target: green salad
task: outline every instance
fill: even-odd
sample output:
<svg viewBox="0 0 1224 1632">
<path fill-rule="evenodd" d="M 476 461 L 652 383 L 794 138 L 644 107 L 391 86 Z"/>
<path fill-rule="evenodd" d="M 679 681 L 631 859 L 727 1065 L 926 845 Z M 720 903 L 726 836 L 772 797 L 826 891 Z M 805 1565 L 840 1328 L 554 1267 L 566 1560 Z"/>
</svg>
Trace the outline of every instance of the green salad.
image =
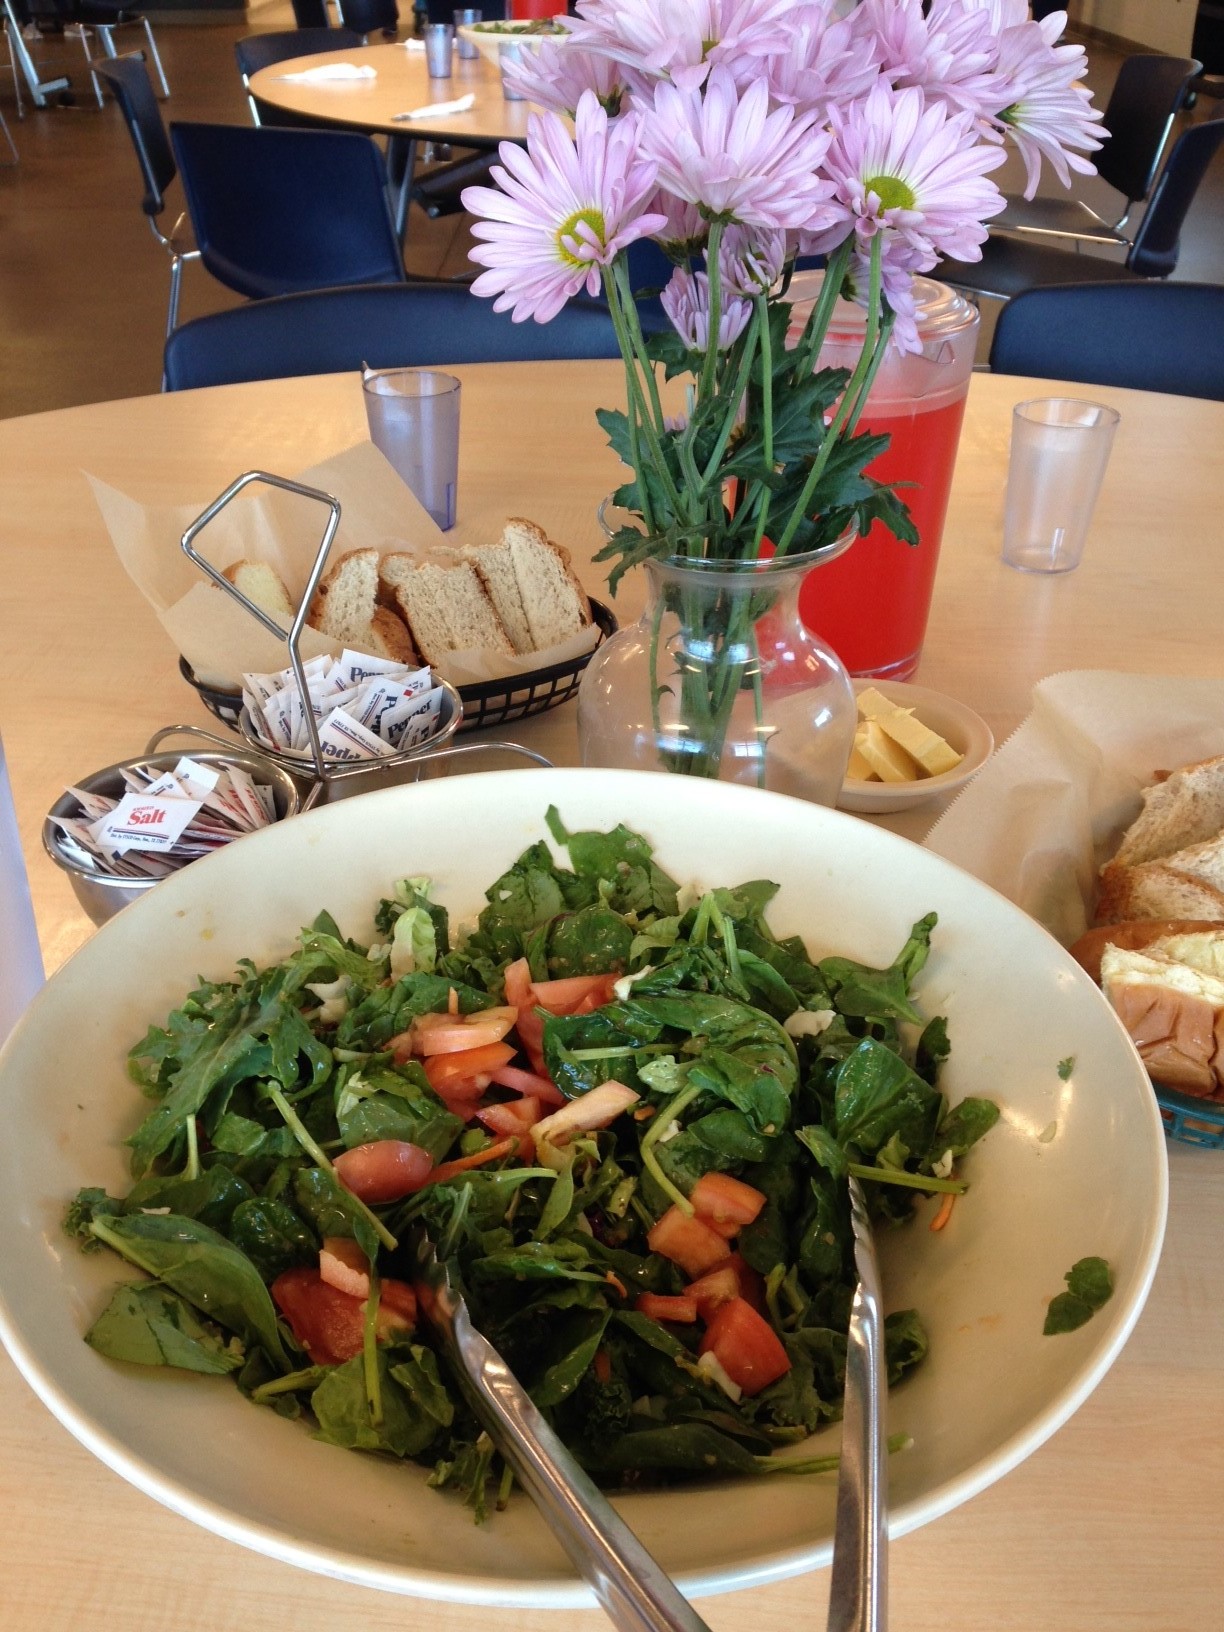
<svg viewBox="0 0 1224 1632">
<path fill-rule="evenodd" d="M 404 878 L 379 906 L 370 947 L 345 938 L 325 911 L 284 961 L 201 985 L 130 1051 L 130 1075 L 154 1104 L 128 1141 L 135 1184 L 125 1197 L 85 1188 L 69 1206 L 65 1227 L 89 1249 L 110 1248 L 148 1277 L 121 1286 L 86 1336 L 108 1358 L 229 1376 L 251 1401 L 310 1424 L 326 1442 L 422 1463 L 478 1510 L 508 1494 L 509 1478 L 417 1318 L 411 1239 L 422 1226 L 462 1278 L 474 1322 L 491 1339 L 583 1465 L 607 1486 L 829 1466 L 779 1453 L 840 1414 L 854 1272 L 846 1177 L 861 1176 L 878 1226 L 905 1223 L 919 1199 L 963 1191 L 955 1166 L 999 1114 L 991 1101 L 969 1097 L 950 1109 L 937 1080 L 949 1048 L 944 1020 L 920 1016 L 910 990 L 926 959 L 935 915 L 920 920 L 888 969 L 832 955 L 814 961 L 800 938 L 777 938 L 765 919 L 776 885 L 763 881 L 687 893 L 660 869 L 646 840 L 629 830 L 569 833 L 553 808 L 546 824 L 567 865 L 542 838 L 489 886 L 477 923 L 456 934 L 425 878 Z M 887 1315 L 889 1381 L 921 1362 L 927 1345 L 918 1311 Z"/>
</svg>

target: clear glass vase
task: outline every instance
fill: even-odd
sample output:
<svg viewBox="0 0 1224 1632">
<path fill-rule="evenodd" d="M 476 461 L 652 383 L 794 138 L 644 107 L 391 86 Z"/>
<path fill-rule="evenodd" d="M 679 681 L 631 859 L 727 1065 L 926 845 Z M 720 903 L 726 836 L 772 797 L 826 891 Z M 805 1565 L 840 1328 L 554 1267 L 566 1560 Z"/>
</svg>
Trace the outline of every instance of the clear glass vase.
<svg viewBox="0 0 1224 1632">
<path fill-rule="evenodd" d="M 728 562 L 671 558 L 645 562 L 649 596 L 644 616 L 600 647 L 584 673 L 578 697 L 579 735 L 583 765 L 654 770 L 739 782 L 832 806 L 839 794 L 853 741 L 856 707 L 848 672 L 830 648 L 803 625 L 798 608 L 799 589 L 808 573 L 841 552 L 848 539 L 820 551 L 779 560 Z"/>
</svg>

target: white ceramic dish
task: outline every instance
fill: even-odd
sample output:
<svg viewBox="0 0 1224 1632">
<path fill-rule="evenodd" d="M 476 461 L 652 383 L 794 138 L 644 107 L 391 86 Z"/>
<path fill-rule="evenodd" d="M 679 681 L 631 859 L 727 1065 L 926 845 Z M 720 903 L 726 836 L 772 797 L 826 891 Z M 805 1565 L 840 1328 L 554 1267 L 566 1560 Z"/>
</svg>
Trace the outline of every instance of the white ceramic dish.
<svg viewBox="0 0 1224 1632">
<path fill-rule="evenodd" d="M 567 36 L 565 31 L 554 33 L 531 32 L 531 23 L 527 21 L 509 21 L 498 25 L 498 31 L 494 32 L 476 25 L 459 25 L 456 32 L 458 36 L 476 47 L 485 58 L 495 66 L 499 63 L 500 45 L 512 40 L 534 50 L 544 40 L 556 43 L 564 42 Z"/>
<path fill-rule="evenodd" d="M 918 992 L 927 1011 L 947 1013 L 953 1050 L 944 1083 L 951 1098 L 986 1092 L 1002 1102 L 1003 1118 L 965 1165 L 972 1186 L 939 1236 L 921 1219 L 881 1243 L 887 1307 L 919 1306 L 931 1335 L 930 1359 L 890 1400 L 888 1429 L 913 1437 L 891 1464 L 891 1528 L 900 1535 L 957 1506 L 1017 1465 L 1075 1411 L 1107 1371 L 1139 1315 L 1156 1266 L 1166 1213 L 1166 1155 L 1156 1104 L 1135 1052 L 1089 977 L 1033 921 L 969 876 L 887 832 L 798 800 L 684 778 L 613 771 L 535 770 L 450 778 L 370 794 L 280 824 L 178 874 L 105 926 L 48 984 L 0 1055 L 0 1332 L 21 1371 L 59 1419 L 114 1470 L 178 1512 L 246 1546 L 326 1574 L 393 1591 L 500 1606 L 565 1607 L 592 1601 L 526 1498 L 478 1529 L 466 1508 L 426 1488 L 424 1472 L 333 1448 L 242 1398 L 231 1382 L 111 1364 L 79 1340 L 124 1271 L 109 1255 L 79 1255 L 60 1234 L 62 1207 L 80 1185 L 126 1186 L 123 1139 L 148 1109 L 123 1072 L 126 1050 L 203 975 L 226 976 L 238 957 L 278 958 L 323 906 L 352 934 L 368 936 L 373 906 L 396 877 L 427 872 L 457 921 L 481 904 L 483 886 L 544 830 L 544 810 L 554 802 L 571 829 L 629 823 L 654 841 L 661 862 L 681 879 L 724 885 L 767 874 L 782 886 L 770 918 L 779 933 L 802 932 L 816 954 L 834 950 L 887 964 L 918 916 L 936 909 L 941 926 Z M 618 1500 L 629 1521 L 690 1596 L 744 1587 L 828 1563 L 833 1532 L 835 1480 L 819 1476 L 636 1494 Z M 1116 1276 L 1114 1298 L 1077 1333 L 1043 1337 L 1045 1306 L 1074 1260 L 1100 1253 Z M 1077 1063 L 1065 1082 L 1057 1066 L 1070 1055 Z M 815 1442 L 835 1449 L 835 1427 Z"/>
<path fill-rule="evenodd" d="M 960 764 L 951 771 L 912 783 L 880 783 L 846 779 L 837 802 L 839 809 L 860 813 L 893 813 L 909 809 L 954 792 L 964 786 L 988 760 L 994 748 L 994 737 L 983 719 L 963 703 L 941 692 L 906 683 L 866 679 L 853 681 L 856 696 L 865 689 L 875 688 L 899 707 L 913 708 L 918 718 L 964 756 Z"/>
</svg>

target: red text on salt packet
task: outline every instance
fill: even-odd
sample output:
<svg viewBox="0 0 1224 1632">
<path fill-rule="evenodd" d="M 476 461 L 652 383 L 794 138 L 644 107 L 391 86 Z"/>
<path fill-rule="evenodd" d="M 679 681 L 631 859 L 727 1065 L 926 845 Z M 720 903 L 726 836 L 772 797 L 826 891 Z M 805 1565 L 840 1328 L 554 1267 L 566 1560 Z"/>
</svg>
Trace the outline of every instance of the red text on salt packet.
<svg viewBox="0 0 1224 1632">
<path fill-rule="evenodd" d="M 200 801 L 162 793 L 157 795 L 128 793 L 109 814 L 94 825 L 93 832 L 99 848 L 105 853 L 121 855 L 132 848 L 150 851 L 169 851 L 202 807 Z"/>
</svg>

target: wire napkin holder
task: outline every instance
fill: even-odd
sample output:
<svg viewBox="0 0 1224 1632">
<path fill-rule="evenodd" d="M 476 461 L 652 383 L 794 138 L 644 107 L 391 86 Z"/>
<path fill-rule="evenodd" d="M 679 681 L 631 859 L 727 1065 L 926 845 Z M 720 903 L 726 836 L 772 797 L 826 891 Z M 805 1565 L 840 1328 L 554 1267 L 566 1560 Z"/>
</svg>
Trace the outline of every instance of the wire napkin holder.
<svg viewBox="0 0 1224 1632">
<path fill-rule="evenodd" d="M 419 771 L 423 761 L 437 762 L 489 751 L 517 754 L 545 768 L 553 762 L 525 746 L 511 742 L 479 743 L 449 748 L 441 746 L 453 736 L 462 719 L 463 701 L 453 686 L 435 675 L 443 691 L 443 725 L 426 741 L 375 759 L 355 761 L 329 761 L 323 750 L 300 650 L 301 633 L 339 527 L 342 506 L 334 496 L 295 480 L 255 469 L 239 476 L 194 520 L 182 535 L 181 547 L 193 564 L 269 632 L 287 645 L 292 671 L 301 697 L 309 747 L 308 759 L 279 750 L 259 740 L 244 708 L 240 729 L 259 751 L 294 774 L 314 782 L 302 809 L 336 796 L 338 783 L 382 780 L 387 774 L 412 764 Z M 233 500 L 255 483 L 270 486 L 315 502 L 327 510 L 327 519 L 302 596 L 288 630 L 236 586 L 199 551 L 195 544 L 202 533 Z"/>
</svg>

